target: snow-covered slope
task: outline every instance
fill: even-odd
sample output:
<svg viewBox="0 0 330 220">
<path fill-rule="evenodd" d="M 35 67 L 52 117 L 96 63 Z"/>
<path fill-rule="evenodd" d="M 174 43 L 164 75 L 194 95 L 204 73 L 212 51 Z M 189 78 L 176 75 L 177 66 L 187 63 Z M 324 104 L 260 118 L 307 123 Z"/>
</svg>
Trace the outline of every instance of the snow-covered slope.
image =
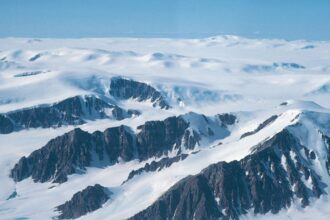
<svg viewBox="0 0 330 220">
<path fill-rule="evenodd" d="M 330 80 L 330 42 L 323 42 L 247 39 L 234 36 L 220 36 L 203 39 L 134 39 L 130 38 L 96 39 L 0 39 L 0 169 L 0 219 L 50 219 L 54 217 L 79 217 L 83 219 L 215 219 L 219 218 L 262 219 L 295 219 L 317 214 L 318 219 L 329 219 L 327 208 L 330 190 L 330 96 L 327 90 Z"/>
</svg>

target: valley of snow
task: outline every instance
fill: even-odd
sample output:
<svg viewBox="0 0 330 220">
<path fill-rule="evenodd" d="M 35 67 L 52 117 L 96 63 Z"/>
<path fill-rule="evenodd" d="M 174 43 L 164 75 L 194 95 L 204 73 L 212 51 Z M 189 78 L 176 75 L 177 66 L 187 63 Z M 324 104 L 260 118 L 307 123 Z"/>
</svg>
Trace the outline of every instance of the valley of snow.
<svg viewBox="0 0 330 220">
<path fill-rule="evenodd" d="M 38 39 L 6 38 L 0 39 L 0 114 L 36 106 L 49 105 L 77 95 L 94 95 L 107 98 L 124 109 L 138 109 L 142 115 L 117 121 L 110 119 L 89 120 L 84 124 L 74 126 L 70 125 L 56 128 L 45 128 L 27 129 L 0 135 L 0 219 L 50 219 L 58 214 L 53 208 L 70 199 L 74 193 L 97 183 L 106 187 L 113 192 L 113 196 L 102 208 L 81 217 L 80 219 L 126 219 L 145 209 L 177 182 L 187 176 L 197 174 L 209 165 L 221 161 L 239 160 L 252 152 L 251 148 L 255 146 L 291 125 L 302 124 L 303 128 L 294 130 L 307 147 L 322 155 L 322 145 L 318 131 L 330 136 L 330 42 L 294 41 L 259 39 L 249 39 L 233 36 L 221 36 L 203 39 L 135 39 L 131 38 L 77 39 Z M 77 127 L 89 132 L 102 131 L 108 128 L 126 124 L 136 132 L 138 126 L 152 120 L 163 120 L 168 117 L 182 115 L 198 132 L 206 129 L 204 122 L 195 113 L 203 114 L 212 119 L 214 115 L 222 113 L 233 113 L 237 118 L 237 122 L 228 128 L 230 135 L 204 142 L 196 149 L 187 151 L 189 157 L 158 172 L 148 172 L 137 176 L 123 184 L 131 171 L 142 167 L 147 163 L 161 158 L 153 158 L 140 162 L 136 160 L 120 163 L 103 168 L 91 167 L 83 174 L 70 175 L 68 181 L 60 184 L 48 182 L 44 183 L 34 182 L 31 177 L 16 183 L 9 177 L 10 171 L 20 158 L 46 145 L 48 141 Z M 171 106 L 168 110 L 155 107 L 148 101 L 138 102 L 134 99 L 117 100 L 109 95 L 110 79 L 118 76 L 146 83 L 157 89 Z M 317 219 L 328 219 L 330 215 L 328 208 L 329 198 L 326 194 L 306 208 L 292 206 L 288 210 L 283 209 L 277 214 L 255 215 L 250 212 L 241 219 L 307 219 L 317 213 Z M 252 131 L 272 115 L 279 115 L 275 121 L 254 134 L 240 139 L 242 134 Z M 326 193 L 330 193 L 330 176 L 315 163 L 315 169 L 322 173 L 323 181 L 328 185 Z M 10 198 L 14 192 L 18 194 Z"/>
</svg>

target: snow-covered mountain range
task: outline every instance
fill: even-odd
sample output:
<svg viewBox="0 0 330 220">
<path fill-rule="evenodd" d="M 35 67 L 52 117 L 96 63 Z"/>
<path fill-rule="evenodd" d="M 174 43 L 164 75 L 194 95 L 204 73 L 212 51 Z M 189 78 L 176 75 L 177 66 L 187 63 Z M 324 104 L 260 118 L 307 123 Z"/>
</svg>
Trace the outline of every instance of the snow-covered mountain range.
<svg viewBox="0 0 330 220">
<path fill-rule="evenodd" d="M 136 39 L 132 38 L 76 39 L 34 39 L 12 38 L 0 39 L 0 172 L 0 219 L 130 219 L 134 220 L 147 219 L 311 219 L 329 219 L 330 161 L 330 42 L 297 41 L 250 39 L 233 36 L 220 36 L 203 39 Z"/>
</svg>

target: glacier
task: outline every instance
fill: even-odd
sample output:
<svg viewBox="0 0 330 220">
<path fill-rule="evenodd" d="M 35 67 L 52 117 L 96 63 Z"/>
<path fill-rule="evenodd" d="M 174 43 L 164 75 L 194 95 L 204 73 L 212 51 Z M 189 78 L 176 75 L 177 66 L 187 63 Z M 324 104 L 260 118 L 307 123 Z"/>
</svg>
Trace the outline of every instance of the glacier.
<svg viewBox="0 0 330 220">
<path fill-rule="evenodd" d="M 110 196 L 93 209 L 77 206 L 75 210 L 86 210 L 75 216 L 81 219 L 143 219 L 146 215 L 151 219 L 179 218 L 215 219 L 309 219 L 313 216 L 318 219 L 328 219 L 330 215 L 328 208 L 330 188 L 330 122 L 330 96 L 328 87 L 330 80 L 330 42 L 297 40 L 289 41 L 278 39 L 251 39 L 234 36 L 218 36 L 202 39 L 130 38 L 33 39 L 23 38 L 0 38 L 0 131 L 8 131 L 11 122 L 15 126 L 8 132 L 0 132 L 0 219 L 50 219 L 65 215 L 55 208 L 64 204 L 79 205 L 71 200 L 79 191 L 88 194 L 93 185 L 108 190 Z M 253 203 L 246 203 L 235 215 L 220 190 L 231 190 L 221 185 L 221 178 L 214 187 L 210 182 L 206 191 L 199 188 L 213 173 L 214 166 L 224 163 L 232 164 L 238 161 L 243 164 L 240 169 L 245 169 L 241 177 L 252 175 L 250 170 L 245 167 L 246 161 L 264 149 L 284 149 L 285 157 L 279 156 L 262 174 L 260 166 L 255 178 L 273 177 L 279 168 L 287 173 L 294 166 L 298 179 L 283 175 L 278 179 L 290 182 L 288 190 L 292 195 L 287 203 L 270 203 L 271 210 L 264 207 L 265 213 Z M 80 129 L 87 134 L 99 134 L 123 126 L 132 136 L 133 144 L 130 149 L 153 149 L 147 154 L 133 154 L 127 160 L 123 154 L 110 162 L 96 159 L 99 142 L 103 137 L 88 145 L 83 139 L 71 139 L 56 146 L 69 156 L 72 143 L 80 143 L 76 147 L 86 151 L 78 155 L 73 172 L 68 172 L 66 181 L 55 182 L 52 174 L 43 181 L 37 181 L 32 174 L 19 179 L 12 178 L 12 170 L 23 157 L 28 158 L 33 153 L 48 145 L 49 141 L 58 138 L 66 139 L 70 132 Z M 188 211 L 179 206 L 188 201 L 185 199 L 170 204 L 167 199 L 183 188 L 182 183 L 188 189 L 182 195 L 206 197 L 208 205 L 217 211 L 212 212 L 203 208 L 202 202 L 190 203 L 195 211 Z M 296 146 L 268 144 L 285 132 L 296 141 Z M 43 154 L 37 160 L 42 164 L 58 164 L 62 155 Z M 166 211 L 164 215 L 158 213 L 159 202 L 181 208 Z M 61 118 L 48 119 L 58 111 L 57 104 L 69 100 L 60 110 Z M 181 127 L 168 122 L 170 118 L 180 118 L 185 126 Z M 91 163 L 84 166 L 78 166 L 86 154 Z M 302 187 L 306 190 L 307 203 L 299 197 Z M 31 166 L 19 165 L 15 172 L 20 173 Z M 120 146 L 128 146 L 123 137 L 119 135 L 116 140 L 122 141 Z M 138 170 L 136 174 L 126 181 L 132 171 Z M 243 181 L 249 188 L 255 182 Z M 61 171 L 61 165 L 54 165 L 56 171 Z M 71 101 L 74 97 L 79 97 L 79 103 Z M 89 105 L 87 97 L 94 97 Z M 37 113 L 46 107 L 46 113 Z"/>
</svg>

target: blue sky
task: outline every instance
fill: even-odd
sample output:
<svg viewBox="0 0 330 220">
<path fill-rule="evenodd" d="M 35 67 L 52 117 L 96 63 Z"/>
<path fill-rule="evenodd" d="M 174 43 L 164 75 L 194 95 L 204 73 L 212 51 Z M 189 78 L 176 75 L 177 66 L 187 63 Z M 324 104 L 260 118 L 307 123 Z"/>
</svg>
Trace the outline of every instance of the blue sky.
<svg viewBox="0 0 330 220">
<path fill-rule="evenodd" d="M 330 40 L 330 0 L 0 0 L 0 37 L 59 37 L 63 38 L 88 37 L 116 37 L 120 36 L 135 37 L 179 37 L 183 38 L 192 37 L 204 37 L 225 34 L 230 34 L 258 38 L 281 38 L 290 39 Z"/>
</svg>

